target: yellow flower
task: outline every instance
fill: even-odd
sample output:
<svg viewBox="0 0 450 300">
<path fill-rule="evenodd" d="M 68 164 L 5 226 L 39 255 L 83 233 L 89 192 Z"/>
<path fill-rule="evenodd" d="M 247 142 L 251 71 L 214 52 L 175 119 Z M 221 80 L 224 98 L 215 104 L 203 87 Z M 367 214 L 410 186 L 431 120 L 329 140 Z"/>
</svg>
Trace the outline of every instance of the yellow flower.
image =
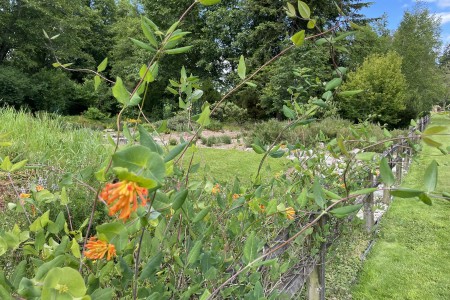
<svg viewBox="0 0 450 300">
<path fill-rule="evenodd" d="M 31 194 L 23 193 L 22 192 L 19 196 L 19 198 L 23 199 L 26 198 L 30 198 L 31 196 Z"/>
<path fill-rule="evenodd" d="M 295 211 L 292 207 L 288 207 L 285 212 L 286 214 L 286 218 L 290 220 L 293 220 L 295 217 Z"/>
<path fill-rule="evenodd" d="M 217 184 L 212 188 L 212 191 L 211 191 L 213 195 L 215 195 L 219 193 L 220 193 L 221 189 L 220 190 L 220 186 L 221 185 Z"/>
<path fill-rule="evenodd" d="M 115 183 L 108 183 L 102 191 L 100 196 L 109 206 L 109 215 L 111 216 L 115 214 L 120 211 L 119 219 L 124 220 L 128 219 L 131 213 L 135 211 L 138 207 L 137 197 L 139 196 L 142 206 L 146 205 L 147 202 L 148 190 L 140 186 L 136 183 L 125 180 Z M 131 203 L 133 205 L 130 207 Z"/>
<path fill-rule="evenodd" d="M 45 188 L 45 187 L 41 185 L 37 185 L 36 187 L 36 191 L 38 192 L 44 190 Z"/>
<path fill-rule="evenodd" d="M 99 240 L 98 241 L 96 236 L 90 238 L 86 245 L 86 250 L 84 251 L 84 255 L 86 258 L 94 260 L 101 259 L 107 254 L 107 258 L 106 258 L 108 261 L 112 259 L 116 254 L 115 246 L 113 244 L 109 244 L 105 241 Z"/>
</svg>

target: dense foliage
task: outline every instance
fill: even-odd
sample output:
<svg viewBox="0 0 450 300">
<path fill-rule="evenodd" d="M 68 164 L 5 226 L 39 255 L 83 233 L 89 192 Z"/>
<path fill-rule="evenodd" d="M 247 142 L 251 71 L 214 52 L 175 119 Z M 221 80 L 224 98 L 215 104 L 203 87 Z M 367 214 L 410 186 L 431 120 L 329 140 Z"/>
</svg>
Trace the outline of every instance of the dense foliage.
<svg viewBox="0 0 450 300">
<path fill-rule="evenodd" d="M 342 86 L 343 91 L 361 90 L 362 91 L 354 95 L 346 95 L 342 93 L 339 99 L 339 106 L 342 112 L 343 116 L 351 120 L 368 120 L 394 126 L 400 121 L 405 109 L 407 87 L 405 78 L 401 71 L 402 61 L 401 56 L 394 52 L 390 52 L 385 55 L 372 55 L 366 58 L 363 64 L 354 72 L 349 73 L 347 81 Z"/>
<path fill-rule="evenodd" d="M 347 140 L 337 132 L 318 133 L 322 143 L 307 151 L 301 143 L 281 141 L 283 133 L 299 127 L 305 128 L 320 118 L 335 113 L 335 97 L 359 94 L 359 90 L 342 90 L 342 84 L 348 68 L 344 67 L 346 47 L 353 34 L 348 28 L 357 28 L 358 15 L 347 17 L 348 9 L 367 5 L 353 0 L 323 20 L 316 7 L 299 0 L 296 8 L 291 3 L 272 7 L 266 11 L 255 1 L 236 1 L 236 7 L 251 12 L 238 28 L 248 37 L 256 38 L 258 30 L 266 28 L 270 44 L 280 38 L 273 57 L 256 46 L 249 56 L 244 38 L 231 38 L 240 56 L 226 59 L 230 65 L 209 91 L 201 86 L 204 78 L 195 75 L 195 60 L 189 57 L 196 41 L 188 30 L 199 31 L 197 17 L 202 22 L 211 5 L 219 4 L 220 0 L 195 0 L 184 11 L 178 6 L 161 5 L 165 18 L 155 22 L 142 15 L 146 6 L 156 8 L 160 2 L 131 4 L 127 2 L 72 2 L 67 11 L 56 3 L 42 14 L 72 13 L 77 16 L 96 12 L 106 24 L 113 21 L 111 14 L 117 6 L 122 13 L 129 31 L 116 27 L 111 31 L 131 39 L 134 49 L 126 52 L 125 44 L 104 43 L 112 47 L 119 45 L 112 57 L 119 61 L 127 54 L 131 61 L 120 68 L 106 57 L 99 64 L 95 56 L 59 55 L 58 37 L 43 31 L 48 45 L 56 54 L 52 69 L 38 69 L 37 73 L 45 80 L 37 86 L 42 92 L 48 85 L 53 94 L 41 97 L 49 107 L 72 112 L 70 90 L 90 86 L 81 73 L 93 75 L 93 89 L 98 93 L 109 87 L 117 108 L 115 137 L 94 135 L 82 130 L 73 135 L 61 131 L 49 147 L 38 147 L 38 162 L 30 162 L 23 157 L 25 149 L 3 153 L 0 158 L 1 173 L 10 190 L 7 207 L 12 216 L 21 216 L 0 230 L 0 255 L 16 259 L 0 272 L 0 298 L 20 297 L 31 299 L 207 299 L 236 297 L 242 299 L 290 299 L 301 291 L 302 284 L 290 285 L 290 276 L 297 276 L 297 268 L 313 267 L 318 256 L 325 256 L 327 244 L 363 205 L 356 198 L 373 193 L 376 188 L 367 188 L 368 173 L 379 173 L 387 190 L 394 185 L 395 179 L 387 158 L 370 149 L 374 146 L 389 148 L 396 139 L 387 129 L 382 130 L 386 140 L 380 141 L 368 130 L 370 123 L 348 128 L 356 140 Z M 210 117 L 224 118 L 239 117 L 251 112 L 234 105 L 225 105 L 225 100 L 246 84 L 243 93 L 259 101 L 257 92 L 266 88 L 258 81 L 271 74 L 260 72 L 265 66 L 303 46 L 330 48 L 333 70 L 327 79 L 314 78 L 314 66 L 293 69 L 296 79 L 288 90 L 289 100 L 277 101 L 273 112 L 258 112 L 262 117 L 273 113 L 286 120 L 275 136 L 269 136 L 266 141 L 256 138 L 250 147 L 262 157 L 253 175 L 243 181 L 221 182 L 209 174 L 207 165 L 204 178 L 190 177 L 201 167 L 193 162 L 201 129 L 214 125 Z M 193 135 L 172 147 L 158 141 L 158 134 L 167 130 L 168 124 L 163 120 L 157 129 L 149 122 L 163 102 L 153 91 L 162 93 L 158 86 L 168 84 L 163 92 L 177 100 L 163 106 L 163 114 L 170 115 L 170 107 L 178 107 L 186 122 L 179 124 Z M 392 194 L 402 197 L 417 197 L 431 206 L 433 196 L 449 197 L 445 192 L 436 191 L 438 165 L 434 160 L 427 168 L 423 189 L 391 189 Z M 446 130 L 444 126 L 434 126 L 422 132 L 412 129 L 411 143 L 421 137 L 427 143 L 447 153 L 431 136 Z M 21 187 L 20 177 L 30 169 L 52 174 L 51 182 L 41 178 Z M 265 163 L 269 157 L 276 159 L 289 158 L 283 171 L 272 174 Z M 8 10 L 45 9 L 46 5 L 36 6 L 31 2 L 9 2 Z M 85 115 L 93 119 L 106 119 L 109 111 L 90 105 Z M 290 32 L 283 39 L 276 24 L 265 24 L 265 17 L 272 22 L 286 22 Z M 14 68 L 20 63 L 12 46 L 8 51 L 8 67 Z M 49 134 L 29 138 L 37 146 L 49 143 Z M 1 147 L 13 147 L 6 134 L 0 131 Z M 80 43 L 70 50 L 90 52 L 91 45 Z M 12 120 L 1 126 L 15 126 L 13 109 L 4 109 Z M 92 20 L 93 38 L 104 28 Z M 397 62 L 391 71 L 396 76 L 401 58 L 388 52 Z M 22 135 L 32 134 L 25 128 L 35 121 L 25 118 Z M 90 70 L 83 67 L 91 58 L 97 62 Z M 355 151 L 351 149 L 356 141 L 364 148 Z M 73 139 L 73 146 L 65 147 L 64 139 Z M 63 168 L 62 160 L 68 160 L 73 168 Z M 213 90 L 220 88 L 228 92 L 222 96 Z M 97 137 L 102 139 L 97 151 L 94 141 Z M 360 73 L 373 70 L 363 64 Z M 74 198 L 82 189 L 86 198 Z M 277 8 L 288 16 L 279 19 Z M 36 113 L 37 117 L 48 118 L 47 113 Z M 210 105 L 211 95 L 220 100 Z M 380 101 L 379 95 L 372 95 L 375 101 Z M 62 93 L 69 99 L 61 102 Z M 87 151 L 85 160 L 78 160 Z M 237 81 L 235 88 L 228 86 Z M 72 66 L 71 60 L 81 68 Z M 235 168 L 245 169 L 245 164 Z"/>
</svg>

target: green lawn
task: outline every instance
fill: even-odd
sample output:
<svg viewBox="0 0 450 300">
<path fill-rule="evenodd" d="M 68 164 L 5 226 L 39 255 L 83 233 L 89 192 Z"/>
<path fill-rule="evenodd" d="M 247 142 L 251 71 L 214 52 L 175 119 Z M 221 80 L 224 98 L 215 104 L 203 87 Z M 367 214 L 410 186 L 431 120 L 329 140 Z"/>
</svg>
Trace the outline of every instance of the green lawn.
<svg viewBox="0 0 450 300">
<path fill-rule="evenodd" d="M 197 173 L 194 173 L 190 178 L 197 179 L 202 179 L 204 175 L 210 180 L 216 180 L 222 182 L 232 180 L 237 177 L 242 181 L 249 182 L 256 172 L 263 155 L 259 155 L 252 151 L 245 151 L 230 149 L 230 150 L 207 148 L 201 148 L 194 154 L 193 164 L 201 163 Z M 290 162 L 285 158 L 274 159 L 269 157 L 265 162 L 262 169 L 262 175 L 274 174 L 282 170 L 284 165 Z M 183 162 L 186 167 L 192 157 L 192 152 L 188 151 L 185 156 Z"/>
<path fill-rule="evenodd" d="M 424 204 L 416 199 L 404 199 L 396 198 L 381 222 L 381 230 L 377 241 L 364 265 L 357 284 L 353 290 L 353 299 L 450 299 L 450 201 L 434 199 L 431 207 Z M 431 160 L 436 159 L 440 165 L 438 187 L 438 191 L 450 191 L 450 155 L 443 156 L 435 149 L 425 146 L 424 150 L 412 166 L 403 184 L 403 187 L 420 188 L 423 181 L 423 175 L 426 167 Z M 435 115 L 432 119 L 432 125 L 445 125 L 450 127 L 450 118 L 440 115 Z M 433 138 L 446 146 L 450 146 L 450 137 L 441 135 Z M 450 133 L 450 129 L 446 133 Z"/>
</svg>

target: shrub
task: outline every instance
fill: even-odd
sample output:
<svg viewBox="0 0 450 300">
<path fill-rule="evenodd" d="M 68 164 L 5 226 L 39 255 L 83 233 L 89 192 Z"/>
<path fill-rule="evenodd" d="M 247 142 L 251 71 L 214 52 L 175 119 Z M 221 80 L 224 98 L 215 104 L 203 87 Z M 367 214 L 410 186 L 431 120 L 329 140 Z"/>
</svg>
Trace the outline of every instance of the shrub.
<svg viewBox="0 0 450 300">
<path fill-rule="evenodd" d="M 242 123 L 246 121 L 248 117 L 247 110 L 248 109 L 242 108 L 232 102 L 227 102 L 219 105 L 216 109 L 214 105 L 213 104 L 212 108 L 215 109 L 211 115 L 211 117 L 217 120 L 224 122 L 231 122 Z"/>
<path fill-rule="evenodd" d="M 212 120 L 211 120 L 210 124 L 204 127 L 207 129 L 213 131 L 219 131 L 223 129 L 223 125 L 220 121 Z"/>
<path fill-rule="evenodd" d="M 224 135 L 220 137 L 220 141 L 225 144 L 231 144 L 232 142 L 232 140 L 230 136 L 228 135 Z"/>
<path fill-rule="evenodd" d="M 177 139 L 173 138 L 172 138 L 169 140 L 169 144 L 173 146 L 177 145 L 178 143 Z"/>
<path fill-rule="evenodd" d="M 171 131 L 183 132 L 186 131 L 198 128 L 198 124 L 193 121 L 190 124 L 191 128 L 189 128 L 189 124 L 187 112 L 185 111 L 180 111 L 174 116 L 168 119 L 167 120 L 167 129 Z M 156 128 L 160 127 L 163 121 L 161 120 L 154 123 L 155 127 Z"/>
<path fill-rule="evenodd" d="M 206 146 L 211 147 L 215 144 L 219 143 L 218 142 L 217 138 L 213 136 L 209 137 L 206 140 Z M 203 143 L 203 138 L 202 141 Z"/>
<path fill-rule="evenodd" d="M 87 118 L 93 120 L 99 120 L 99 121 L 108 119 L 109 117 L 110 116 L 106 114 L 102 112 L 102 111 L 95 107 L 90 107 L 82 114 Z"/>
<path fill-rule="evenodd" d="M 339 96 L 338 101 L 341 113 L 344 117 L 353 120 L 368 120 L 384 124 L 395 125 L 401 120 L 401 115 L 405 108 L 407 85 L 405 78 L 401 71 L 402 59 L 396 52 L 390 52 L 385 55 L 374 54 L 368 57 L 361 66 L 354 72 L 349 73 L 348 79 L 342 86 L 342 91 L 363 90 L 363 92 L 355 95 Z"/>
<path fill-rule="evenodd" d="M 267 121 L 255 124 L 253 132 L 250 134 L 251 140 L 256 138 L 260 140 L 262 144 L 269 144 L 273 143 L 283 128 L 285 124 L 275 119 L 271 119 Z M 281 139 L 287 139 L 286 132 L 282 134 Z"/>
</svg>

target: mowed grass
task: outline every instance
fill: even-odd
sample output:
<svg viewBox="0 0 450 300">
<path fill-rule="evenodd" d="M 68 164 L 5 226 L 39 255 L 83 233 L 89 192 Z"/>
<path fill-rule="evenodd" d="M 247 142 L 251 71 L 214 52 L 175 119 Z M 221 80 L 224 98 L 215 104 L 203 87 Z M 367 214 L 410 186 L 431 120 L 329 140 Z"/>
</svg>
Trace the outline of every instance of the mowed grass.
<svg viewBox="0 0 450 300">
<path fill-rule="evenodd" d="M 378 238 L 360 274 L 358 283 L 353 290 L 353 299 L 450 299 L 450 202 L 442 199 L 433 199 L 433 206 L 428 206 L 416 199 L 406 199 L 396 198 L 381 222 L 381 230 Z M 424 145 L 424 150 L 413 164 L 402 186 L 413 188 L 421 188 L 426 167 L 434 158 L 440 164 L 439 170 L 438 191 L 450 191 L 450 155 L 442 156 L 439 151 Z M 442 115 L 434 115 L 429 126 L 440 125 L 450 126 L 450 117 Z M 439 135 L 432 138 L 444 144 L 444 148 L 450 146 L 450 136 Z M 444 133 L 450 134 L 450 130 Z"/>
<path fill-rule="evenodd" d="M 197 180 L 205 178 L 210 181 L 225 182 L 232 184 L 232 180 L 236 177 L 243 182 L 250 182 L 256 173 L 263 155 L 259 155 L 252 151 L 244 151 L 232 149 L 227 150 L 223 149 L 203 148 L 198 148 L 198 152 L 195 152 L 192 164 L 199 164 L 198 171 L 189 176 L 191 178 Z M 264 163 L 261 172 L 262 177 L 271 176 L 282 170 L 290 162 L 285 158 L 274 158 L 268 157 Z M 186 153 L 183 159 L 184 166 L 187 167 L 191 159 L 193 152 L 189 149 Z"/>
</svg>

